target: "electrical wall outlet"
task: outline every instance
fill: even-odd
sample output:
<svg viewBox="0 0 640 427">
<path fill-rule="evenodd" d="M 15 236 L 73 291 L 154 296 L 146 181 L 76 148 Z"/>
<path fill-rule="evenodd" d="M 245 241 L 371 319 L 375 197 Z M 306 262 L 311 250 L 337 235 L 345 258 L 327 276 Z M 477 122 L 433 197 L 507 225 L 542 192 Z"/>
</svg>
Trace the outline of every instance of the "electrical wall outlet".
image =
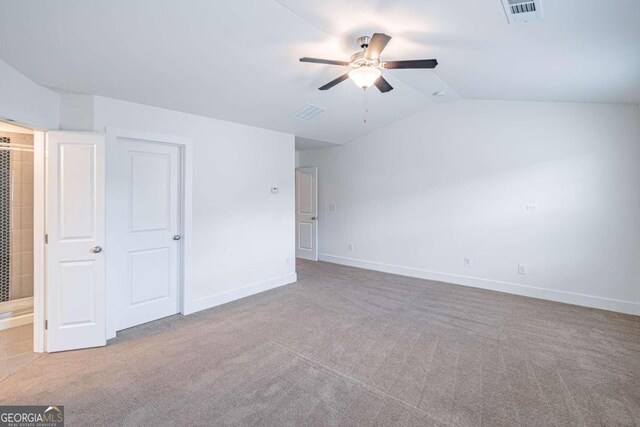
<svg viewBox="0 0 640 427">
<path fill-rule="evenodd" d="M 526 211 L 531 212 L 537 212 L 538 208 L 536 204 L 527 204 L 525 208 L 526 208 Z"/>
<path fill-rule="evenodd" d="M 351 243 L 348 244 L 348 249 L 350 252 L 353 251 L 354 247 L 355 246 Z"/>
<path fill-rule="evenodd" d="M 472 263 L 471 258 L 466 258 L 465 256 L 464 261 L 464 266 L 469 267 L 473 266 L 472 265 Z"/>
<path fill-rule="evenodd" d="M 526 275 L 527 273 L 527 268 L 526 264 L 518 264 L 518 273 L 522 275 Z"/>
<path fill-rule="evenodd" d="M 271 187 L 270 191 L 271 191 L 272 194 L 278 194 L 279 192 L 279 187 Z"/>
<path fill-rule="evenodd" d="M 330 203 L 329 206 L 329 211 L 334 211 L 336 210 L 336 206 L 335 203 Z"/>
</svg>

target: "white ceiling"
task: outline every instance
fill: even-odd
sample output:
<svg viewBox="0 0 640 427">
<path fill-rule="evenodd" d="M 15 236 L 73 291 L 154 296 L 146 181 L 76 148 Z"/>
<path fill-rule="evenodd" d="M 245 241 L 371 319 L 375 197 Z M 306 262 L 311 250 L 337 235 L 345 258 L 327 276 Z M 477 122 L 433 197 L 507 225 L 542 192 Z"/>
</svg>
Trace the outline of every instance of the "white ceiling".
<svg viewBox="0 0 640 427">
<path fill-rule="evenodd" d="M 186 1 L 142 0 L 53 0 L 45 2 L 33 0 L 0 0 L 2 23 L 0 27 L 0 57 L 38 83 L 61 90 L 107 96 L 296 134 L 301 138 L 342 144 L 425 108 L 431 104 L 460 98 L 625 103 L 640 103 L 640 3 L 636 0 L 543 0 L 544 22 L 508 25 L 500 0 L 370 0 L 326 0 L 320 1 L 286 0 L 190 0 Z M 384 95 L 375 90 L 367 90 L 368 124 L 363 123 L 363 94 L 349 80 L 324 93 L 316 88 L 341 74 L 343 68 L 299 63 L 297 58 L 305 56 L 345 59 L 356 50 L 355 37 L 381 30 L 395 37 L 384 52 L 383 59 L 437 58 L 440 64 L 436 70 L 386 70 L 385 75 L 396 90 Z M 309 102 L 328 110 L 306 123 L 291 116 Z M 433 92 L 444 90 L 447 96 L 435 98 Z"/>
</svg>

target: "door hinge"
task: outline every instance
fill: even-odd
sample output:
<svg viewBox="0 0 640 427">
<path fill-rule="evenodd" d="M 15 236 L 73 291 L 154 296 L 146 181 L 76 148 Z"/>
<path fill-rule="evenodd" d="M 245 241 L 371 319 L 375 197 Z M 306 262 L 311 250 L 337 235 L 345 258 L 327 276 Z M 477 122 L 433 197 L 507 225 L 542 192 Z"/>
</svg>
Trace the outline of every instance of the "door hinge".
<svg viewBox="0 0 640 427">
<path fill-rule="evenodd" d="M 44 324 L 45 330 L 48 330 L 48 320 L 45 320 Z"/>
<path fill-rule="evenodd" d="M 45 244 L 48 244 L 48 234 L 45 234 L 44 239 Z"/>
</svg>

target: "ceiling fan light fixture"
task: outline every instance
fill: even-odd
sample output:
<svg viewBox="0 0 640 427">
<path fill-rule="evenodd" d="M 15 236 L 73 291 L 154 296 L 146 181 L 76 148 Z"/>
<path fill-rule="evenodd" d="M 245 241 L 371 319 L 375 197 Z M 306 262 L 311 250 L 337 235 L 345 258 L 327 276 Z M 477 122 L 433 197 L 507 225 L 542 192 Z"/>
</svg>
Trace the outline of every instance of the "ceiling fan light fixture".
<svg viewBox="0 0 640 427">
<path fill-rule="evenodd" d="M 363 66 L 351 70 L 348 74 L 350 79 L 360 88 L 365 90 L 372 86 L 377 79 L 382 75 L 380 69 L 368 66 Z"/>
<path fill-rule="evenodd" d="M 335 60 L 307 57 L 299 58 L 300 62 L 323 64 L 347 67 L 352 69 L 317 89 L 324 91 L 331 89 L 340 83 L 350 78 L 359 88 L 365 90 L 374 85 L 382 93 L 387 93 L 394 89 L 382 75 L 381 69 L 433 69 L 439 64 L 436 59 L 401 60 L 393 61 L 381 61 L 381 54 L 392 38 L 384 33 L 374 33 L 371 37 L 367 36 L 360 37 L 357 42 L 362 49 L 352 55 L 349 61 Z M 522 1 L 529 2 L 542 0 L 502 0 L 503 2 Z"/>
</svg>

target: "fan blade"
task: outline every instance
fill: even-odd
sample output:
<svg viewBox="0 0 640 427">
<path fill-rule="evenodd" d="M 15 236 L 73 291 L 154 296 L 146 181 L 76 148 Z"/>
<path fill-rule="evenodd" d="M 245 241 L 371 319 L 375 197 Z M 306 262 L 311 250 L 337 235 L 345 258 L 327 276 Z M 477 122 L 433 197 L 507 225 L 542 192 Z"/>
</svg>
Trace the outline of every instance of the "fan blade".
<svg viewBox="0 0 640 427">
<path fill-rule="evenodd" d="M 394 89 L 384 77 L 380 76 L 374 83 L 376 87 L 380 90 L 381 93 L 385 93 L 390 91 Z"/>
<path fill-rule="evenodd" d="M 344 66 L 348 66 L 350 63 L 346 61 L 329 60 L 325 59 L 313 58 L 308 57 L 304 57 L 299 59 L 300 62 L 304 62 L 322 64 L 335 65 Z"/>
<path fill-rule="evenodd" d="M 381 53 L 385 48 L 391 39 L 391 37 L 383 33 L 374 33 L 365 52 L 364 57 L 368 59 L 378 59 Z"/>
<path fill-rule="evenodd" d="M 331 88 L 345 80 L 349 78 L 349 76 L 347 72 L 339 77 L 324 85 L 319 88 L 319 90 L 327 90 Z"/>
<path fill-rule="evenodd" d="M 388 61 L 384 63 L 384 68 L 391 69 L 431 69 L 435 68 L 438 64 L 437 60 L 433 59 L 426 60 L 416 60 L 394 61 Z"/>
</svg>

